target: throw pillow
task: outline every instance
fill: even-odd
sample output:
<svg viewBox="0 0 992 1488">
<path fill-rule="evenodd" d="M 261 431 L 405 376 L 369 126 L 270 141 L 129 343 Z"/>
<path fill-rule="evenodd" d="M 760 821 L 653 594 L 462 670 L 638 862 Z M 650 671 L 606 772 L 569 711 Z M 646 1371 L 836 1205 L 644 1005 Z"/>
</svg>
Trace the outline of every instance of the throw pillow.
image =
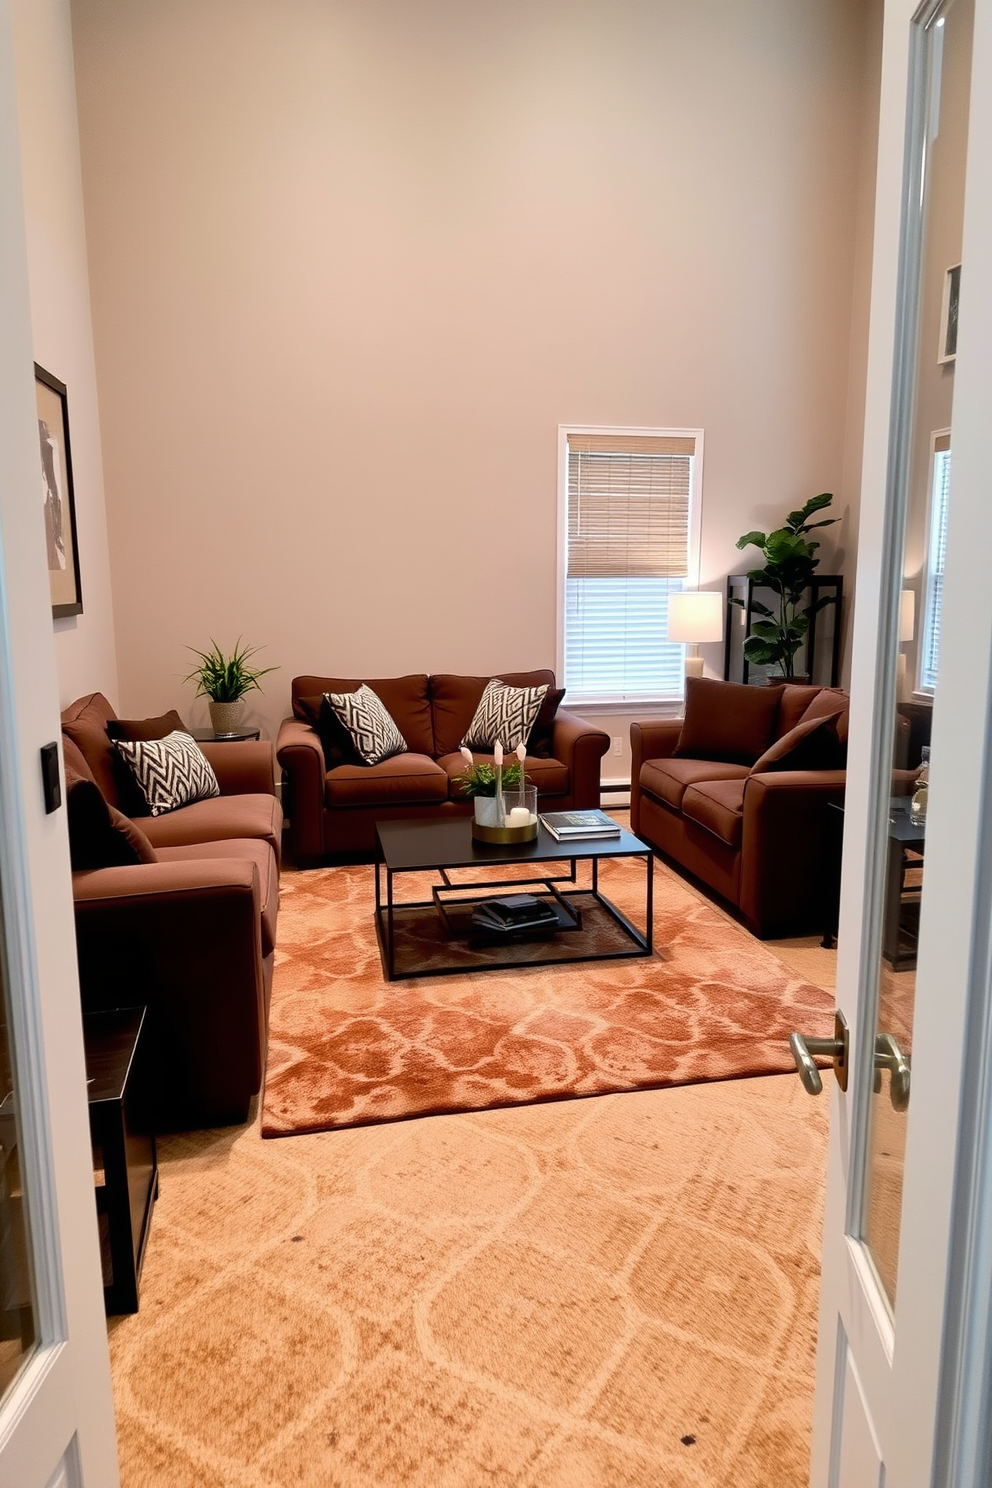
<svg viewBox="0 0 992 1488">
<path fill-rule="evenodd" d="M 368 765 L 376 765 L 393 756 L 407 750 L 407 744 L 392 718 L 374 691 L 363 683 L 355 692 L 338 694 L 330 693 L 323 694 L 329 706 L 346 730 L 361 761 Z"/>
<path fill-rule="evenodd" d="M 553 758 L 553 744 L 554 724 L 558 709 L 565 695 L 565 689 L 551 688 L 549 687 L 541 704 L 527 741 L 527 753 L 534 758 Z"/>
<path fill-rule="evenodd" d="M 340 765 L 361 763 L 350 735 L 327 701 L 324 694 L 314 696 L 298 697 L 293 704 L 294 715 L 309 724 L 319 736 L 324 756 L 325 770 L 330 770 Z"/>
<path fill-rule="evenodd" d="M 513 751 L 521 741 L 528 739 L 548 690 L 547 685 L 531 688 L 511 688 L 496 677 L 488 682 L 469 727 L 461 743 L 466 747 L 491 749 L 498 739 L 507 751 Z"/>
<path fill-rule="evenodd" d="M 219 786 L 212 767 L 189 735 L 176 730 L 160 740 L 135 741 L 116 740 L 114 746 L 131 769 L 152 816 L 156 816 L 203 799 L 219 795 Z"/>
<path fill-rule="evenodd" d="M 783 686 L 751 686 L 706 678 L 688 677 L 686 681 L 685 711 L 683 726 L 673 754 L 678 757 L 752 765 L 768 747 L 773 735 L 777 711 Z"/>
<path fill-rule="evenodd" d="M 144 834 L 106 802 L 92 777 L 76 771 L 71 761 L 66 759 L 65 766 L 67 819 L 71 865 L 73 872 L 156 861 L 156 854 Z"/>
<path fill-rule="evenodd" d="M 106 732 L 111 740 L 130 740 L 144 741 L 161 739 L 176 731 L 187 732 L 186 726 L 176 710 L 169 710 L 165 715 L 141 720 L 110 719 L 106 725 Z"/>
<path fill-rule="evenodd" d="M 805 722 L 813 718 L 828 716 L 835 716 L 838 737 L 842 746 L 846 750 L 848 738 L 849 710 L 849 697 L 843 690 L 834 688 L 823 688 L 808 706 L 799 722 Z"/>
<path fill-rule="evenodd" d="M 785 771 L 829 770 L 842 767 L 843 754 L 836 727 L 836 718 L 842 710 L 838 709 L 834 714 L 803 721 L 771 745 L 752 767 L 750 773 Z"/>
</svg>

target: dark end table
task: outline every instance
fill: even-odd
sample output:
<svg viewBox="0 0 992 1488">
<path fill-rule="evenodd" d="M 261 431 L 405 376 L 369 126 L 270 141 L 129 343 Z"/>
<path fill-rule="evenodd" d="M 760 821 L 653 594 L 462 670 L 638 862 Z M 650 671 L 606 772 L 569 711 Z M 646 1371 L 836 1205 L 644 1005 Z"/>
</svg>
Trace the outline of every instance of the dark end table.
<svg viewBox="0 0 992 1488">
<path fill-rule="evenodd" d="M 107 1315 L 138 1311 L 138 1283 L 155 1200 L 158 1194 L 158 1170 L 155 1138 L 138 1117 L 140 1102 L 140 1075 L 134 1072 L 145 1011 L 142 1007 L 86 1013 L 83 1022 L 90 1127 L 96 1185 L 96 1195 Z"/>
<path fill-rule="evenodd" d="M 193 738 L 198 742 L 239 742 L 260 739 L 260 732 L 259 728 L 241 728 L 225 733 L 217 733 L 211 728 L 197 728 L 190 731 Z"/>
</svg>

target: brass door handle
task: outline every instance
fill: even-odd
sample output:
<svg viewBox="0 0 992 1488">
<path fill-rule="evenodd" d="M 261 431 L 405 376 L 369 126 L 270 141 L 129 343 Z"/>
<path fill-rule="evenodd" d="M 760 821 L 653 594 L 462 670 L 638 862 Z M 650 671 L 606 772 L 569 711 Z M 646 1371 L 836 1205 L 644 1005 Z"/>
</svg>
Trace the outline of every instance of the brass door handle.
<svg viewBox="0 0 992 1488">
<path fill-rule="evenodd" d="M 901 1112 L 908 1108 L 910 1094 L 911 1074 L 910 1064 L 891 1033 L 881 1033 L 876 1036 L 875 1045 L 876 1094 L 880 1088 L 880 1072 L 884 1069 L 888 1069 L 890 1074 L 890 1098 L 894 1109 Z"/>
<path fill-rule="evenodd" d="M 818 1095 L 822 1090 L 822 1079 L 813 1057 L 817 1055 L 831 1057 L 838 1086 L 843 1092 L 847 1089 L 848 1075 L 849 1031 L 844 1015 L 838 1010 L 835 1014 L 835 1029 L 833 1038 L 813 1038 L 794 1031 L 790 1036 L 789 1043 L 801 1081 L 809 1094 Z"/>
</svg>

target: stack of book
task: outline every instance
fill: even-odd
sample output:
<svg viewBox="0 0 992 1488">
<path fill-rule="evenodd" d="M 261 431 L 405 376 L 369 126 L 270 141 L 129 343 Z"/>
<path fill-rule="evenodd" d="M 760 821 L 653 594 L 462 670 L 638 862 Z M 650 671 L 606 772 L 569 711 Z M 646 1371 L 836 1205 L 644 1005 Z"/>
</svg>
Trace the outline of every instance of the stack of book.
<svg viewBox="0 0 992 1488">
<path fill-rule="evenodd" d="M 621 834 L 620 826 L 602 810 L 590 809 L 545 814 L 540 817 L 541 824 L 558 841 L 600 838 L 619 838 Z"/>
<path fill-rule="evenodd" d="M 473 926 L 477 930 L 502 934 L 538 929 L 546 929 L 558 925 L 558 916 L 553 906 L 546 901 L 528 894 L 519 894 L 485 900 L 475 907 L 472 917 Z"/>
</svg>

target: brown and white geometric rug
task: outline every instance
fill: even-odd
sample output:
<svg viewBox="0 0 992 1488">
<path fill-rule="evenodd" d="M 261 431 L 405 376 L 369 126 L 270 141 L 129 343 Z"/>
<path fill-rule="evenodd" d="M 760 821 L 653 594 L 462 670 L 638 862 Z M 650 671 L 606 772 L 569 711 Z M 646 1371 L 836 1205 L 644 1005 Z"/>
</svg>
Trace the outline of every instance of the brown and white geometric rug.
<svg viewBox="0 0 992 1488">
<path fill-rule="evenodd" d="M 261 1133 L 271 1137 L 406 1118 L 791 1071 L 787 1037 L 794 1028 L 826 1036 L 832 1029 L 833 996 L 787 969 L 768 948 L 718 912 L 662 863 L 655 863 L 654 956 L 644 959 L 519 968 L 384 982 L 373 922 L 373 868 L 353 865 L 284 874 Z M 601 865 L 601 889 L 638 923 L 645 891 L 643 865 L 624 859 Z M 404 898 L 429 898 L 429 876 L 403 879 Z"/>
</svg>

